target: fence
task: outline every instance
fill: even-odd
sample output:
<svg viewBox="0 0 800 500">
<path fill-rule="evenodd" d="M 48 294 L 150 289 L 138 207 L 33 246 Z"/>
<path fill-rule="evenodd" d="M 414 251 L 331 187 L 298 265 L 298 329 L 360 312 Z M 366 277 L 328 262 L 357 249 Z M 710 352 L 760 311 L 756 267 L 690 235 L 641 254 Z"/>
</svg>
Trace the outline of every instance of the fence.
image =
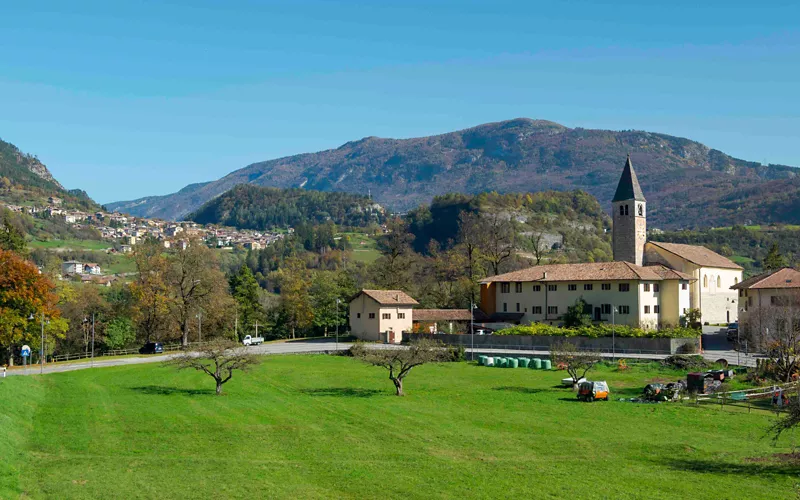
<svg viewBox="0 0 800 500">
<path fill-rule="evenodd" d="M 736 390 L 697 395 L 694 402 L 699 405 L 702 404 L 716 404 L 722 406 L 728 405 L 729 406 L 746 407 L 748 412 L 752 409 L 756 409 L 780 412 L 786 407 L 773 405 L 772 399 L 774 394 L 778 391 L 785 395 L 790 391 L 800 389 L 800 382 L 785 383 L 750 389 Z"/>
<path fill-rule="evenodd" d="M 61 362 L 92 358 L 92 353 L 85 353 L 72 354 L 68 353 L 51 356 L 48 357 L 51 362 Z M 119 356 L 135 354 L 139 354 L 139 348 L 132 348 L 128 349 L 123 349 L 109 350 L 101 352 L 95 352 L 94 357 L 99 358 L 107 356 Z M 172 352 L 182 350 L 183 346 L 180 344 L 163 345 L 163 352 Z M 208 342 L 196 342 L 188 344 L 191 347 L 204 345 Z"/>
</svg>

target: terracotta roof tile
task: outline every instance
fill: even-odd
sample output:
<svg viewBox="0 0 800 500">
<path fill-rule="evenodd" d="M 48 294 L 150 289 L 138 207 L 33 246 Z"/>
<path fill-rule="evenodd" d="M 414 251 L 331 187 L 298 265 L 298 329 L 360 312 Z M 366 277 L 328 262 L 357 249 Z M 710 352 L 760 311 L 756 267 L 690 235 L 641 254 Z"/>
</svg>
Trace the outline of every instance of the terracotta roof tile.
<svg viewBox="0 0 800 500">
<path fill-rule="evenodd" d="M 773 289 L 800 288 L 800 272 L 791 268 L 782 268 L 777 270 L 768 272 L 752 277 L 737 284 L 731 287 L 733 289 Z"/>
<path fill-rule="evenodd" d="M 471 319 L 469 309 L 413 309 L 413 321 L 468 321 Z"/>
<path fill-rule="evenodd" d="M 546 282 L 579 281 L 638 280 L 645 280 L 658 281 L 672 279 L 693 279 L 689 276 L 661 266 L 650 266 L 644 267 L 622 261 L 610 262 L 542 265 L 487 278 L 483 282 L 524 282 L 537 281 Z"/>
<path fill-rule="evenodd" d="M 648 243 L 661 248 L 699 266 L 732 269 L 743 269 L 743 268 L 727 258 L 705 247 L 701 246 L 672 243 L 667 243 L 648 241 Z"/>
<path fill-rule="evenodd" d="M 377 302 L 382 305 L 418 305 L 418 302 L 404 292 L 399 290 L 362 290 L 361 293 L 365 294 Z"/>
</svg>

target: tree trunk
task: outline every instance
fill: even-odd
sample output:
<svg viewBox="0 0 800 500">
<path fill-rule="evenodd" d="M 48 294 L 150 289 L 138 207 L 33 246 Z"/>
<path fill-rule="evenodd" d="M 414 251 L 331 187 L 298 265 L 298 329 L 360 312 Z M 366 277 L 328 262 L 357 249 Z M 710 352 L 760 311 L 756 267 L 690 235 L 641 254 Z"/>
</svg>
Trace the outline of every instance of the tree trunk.
<svg viewBox="0 0 800 500">
<path fill-rule="evenodd" d="M 216 395 L 220 395 L 222 391 L 222 384 L 221 380 L 217 379 L 216 382 Z"/>
<path fill-rule="evenodd" d="M 328 335 L 328 329 L 327 324 L 324 328 L 324 337 L 327 337 Z"/>
<path fill-rule="evenodd" d="M 404 396 L 403 387 L 403 383 L 402 379 L 393 378 L 392 380 L 395 386 L 396 390 L 396 395 L 399 396 Z"/>
<path fill-rule="evenodd" d="M 188 346 L 188 322 L 184 324 L 182 328 L 182 346 Z"/>
<path fill-rule="evenodd" d="M 295 328 L 296 327 L 292 326 L 291 331 L 292 339 L 295 339 Z"/>
</svg>

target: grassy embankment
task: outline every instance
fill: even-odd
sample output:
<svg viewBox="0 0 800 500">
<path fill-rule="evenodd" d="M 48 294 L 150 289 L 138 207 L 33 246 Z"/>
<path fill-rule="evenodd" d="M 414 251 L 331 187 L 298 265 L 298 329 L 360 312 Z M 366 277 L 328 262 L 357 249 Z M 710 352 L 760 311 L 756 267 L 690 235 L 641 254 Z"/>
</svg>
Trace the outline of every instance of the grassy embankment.
<svg viewBox="0 0 800 500">
<path fill-rule="evenodd" d="M 376 239 L 373 237 L 363 233 L 347 232 L 338 234 L 337 236 L 348 237 L 352 248 L 353 260 L 361 262 L 370 263 L 374 262 L 381 255 L 377 248 Z"/>
<path fill-rule="evenodd" d="M 224 396 L 215 397 L 209 377 L 193 372 L 178 372 L 156 365 L 120 367 L 0 380 L 0 456 L 0 498 L 46 498 L 324 497 L 331 498 L 396 497 L 689 498 L 786 498 L 796 493 L 798 465 L 772 460 L 772 454 L 789 451 L 791 436 L 775 447 L 762 435 L 774 416 L 768 412 L 726 407 L 679 404 L 643 405 L 619 402 L 578 403 L 570 390 L 556 387 L 565 372 L 486 368 L 460 363 L 416 368 L 406 382 L 407 397 L 394 397 L 385 371 L 340 356 L 277 356 L 227 384 Z M 622 372 L 604 366 L 593 377 L 608 380 L 616 397 L 637 395 L 647 381 L 677 379 L 682 373 L 644 367 Z"/>
</svg>

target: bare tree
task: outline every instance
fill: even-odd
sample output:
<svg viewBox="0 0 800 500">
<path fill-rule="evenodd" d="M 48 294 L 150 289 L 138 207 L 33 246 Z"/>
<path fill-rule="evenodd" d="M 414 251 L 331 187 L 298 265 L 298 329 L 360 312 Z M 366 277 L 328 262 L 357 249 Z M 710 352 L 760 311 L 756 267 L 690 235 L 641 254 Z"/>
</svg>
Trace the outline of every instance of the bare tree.
<svg viewBox="0 0 800 500">
<path fill-rule="evenodd" d="M 248 353 L 246 349 L 237 343 L 227 339 L 217 339 L 193 350 L 188 350 L 166 361 L 165 364 L 173 366 L 179 369 L 192 369 L 200 371 L 214 378 L 216 385 L 216 395 L 222 394 L 222 385 L 226 383 L 232 378 L 234 371 L 245 371 L 254 365 L 258 364 L 261 360 L 258 356 Z"/>
<path fill-rule="evenodd" d="M 535 258 L 535 265 L 540 265 L 543 256 L 545 252 L 544 243 L 544 233 L 541 231 L 533 231 L 529 237 L 532 252 Z"/>
<path fill-rule="evenodd" d="M 459 223 L 458 240 L 459 246 L 462 250 L 466 259 L 466 264 L 467 276 L 471 285 L 470 294 L 470 302 L 475 304 L 475 288 L 477 284 L 477 278 L 483 275 L 478 272 L 481 266 L 482 257 L 480 250 L 484 244 L 483 240 L 485 236 L 481 224 L 480 215 L 474 212 L 466 211 L 462 211 L 459 215 Z"/>
<path fill-rule="evenodd" d="M 594 367 L 594 365 L 600 361 L 600 356 L 596 353 L 588 351 L 581 351 L 573 344 L 566 340 L 562 340 L 553 343 L 550 350 L 553 363 L 564 366 L 571 377 L 573 381 L 573 388 L 576 388 L 580 379 L 585 377 L 586 373 Z"/>
<path fill-rule="evenodd" d="M 447 350 L 441 342 L 427 339 L 422 339 L 412 343 L 409 347 L 387 348 L 372 347 L 362 343 L 355 343 L 350 350 L 354 357 L 374 366 L 381 366 L 389 370 L 389 378 L 395 386 L 397 396 L 404 396 L 403 385 L 404 379 L 414 367 L 429 363 L 441 362 L 451 358 L 452 354 Z"/>
<path fill-rule="evenodd" d="M 490 265 L 493 275 L 500 274 L 500 266 L 514 255 L 516 235 L 516 230 L 512 221 L 509 217 L 497 212 L 492 212 L 481 217 L 481 226 L 485 236 L 482 240 L 482 246 L 481 253 L 483 254 Z"/>
</svg>

